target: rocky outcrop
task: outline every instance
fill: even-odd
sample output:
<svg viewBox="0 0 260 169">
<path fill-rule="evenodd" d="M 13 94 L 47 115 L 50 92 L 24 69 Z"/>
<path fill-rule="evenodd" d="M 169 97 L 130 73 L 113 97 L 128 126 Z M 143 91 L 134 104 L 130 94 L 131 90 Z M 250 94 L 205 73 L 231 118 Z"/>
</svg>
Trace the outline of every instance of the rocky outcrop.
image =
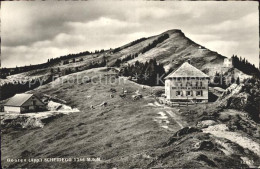
<svg viewBox="0 0 260 169">
<path fill-rule="evenodd" d="M 240 93 L 237 95 L 231 96 L 227 101 L 227 105 L 225 105 L 229 108 L 231 108 L 243 110 L 245 107 L 248 101 L 249 94 L 245 93 Z"/>
<path fill-rule="evenodd" d="M 216 123 L 216 121 L 212 120 L 205 120 L 198 122 L 197 127 L 201 128 L 205 128 L 209 126 L 217 124 Z"/>
<path fill-rule="evenodd" d="M 38 128 L 42 128 L 48 123 L 58 118 L 63 116 L 63 114 L 53 114 L 51 115 L 39 117 L 29 116 L 22 115 L 12 116 L 5 115 L 5 116 L 1 118 L 1 127 L 5 129 L 11 128 L 16 129 L 25 129 L 25 128 L 29 129 Z"/>
<path fill-rule="evenodd" d="M 203 131 L 199 129 L 194 127 L 184 127 L 184 128 L 176 132 L 163 146 L 164 147 L 171 145 L 172 143 L 186 135 L 197 132 L 201 132 Z"/>
<path fill-rule="evenodd" d="M 229 109 L 235 109 L 247 112 L 252 119 L 257 122 L 260 122 L 260 112 L 259 108 L 260 100 L 260 85 L 259 81 L 258 81 L 254 79 L 249 79 L 248 81 L 243 84 L 237 85 L 238 84 L 233 84 L 228 88 L 226 90 L 218 100 L 217 100 L 221 107 Z"/>
</svg>

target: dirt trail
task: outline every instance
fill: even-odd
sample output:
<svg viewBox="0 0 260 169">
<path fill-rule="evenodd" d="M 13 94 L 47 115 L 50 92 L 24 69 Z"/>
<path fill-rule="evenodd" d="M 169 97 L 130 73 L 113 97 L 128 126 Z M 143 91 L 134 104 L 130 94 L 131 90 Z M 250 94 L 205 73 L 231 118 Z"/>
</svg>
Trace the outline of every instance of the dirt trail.
<svg viewBox="0 0 260 169">
<path fill-rule="evenodd" d="M 244 136 L 237 132 L 233 132 L 228 130 L 228 127 L 224 124 L 216 124 L 218 125 L 210 126 L 207 128 L 203 129 L 203 132 L 212 134 L 213 135 L 219 138 L 224 138 L 239 145 L 245 149 L 249 149 L 252 153 L 253 152 L 260 157 L 260 145 L 256 142 L 251 139 Z M 217 142 L 220 144 L 225 148 L 221 150 L 227 155 L 230 155 L 234 153 L 231 147 L 225 143 L 220 141 Z M 254 164 L 254 161 L 250 160 L 248 157 L 244 156 L 242 157 L 240 157 L 242 161 L 250 167 L 255 168 L 260 167 L 260 166 L 255 166 L 260 164 Z"/>
<path fill-rule="evenodd" d="M 183 127 L 187 126 L 187 123 L 186 122 L 182 120 L 181 116 L 180 116 L 174 112 L 179 112 L 179 109 L 171 107 L 161 104 L 157 102 L 155 102 L 155 105 L 162 107 L 166 110 L 164 111 L 167 112 L 172 119 L 182 128 L 185 128 Z"/>
<path fill-rule="evenodd" d="M 166 111 L 178 125 L 182 128 L 184 128 L 184 126 L 182 125 L 178 116 L 170 110 L 166 110 Z"/>
<path fill-rule="evenodd" d="M 159 108 L 163 108 L 163 110 L 161 110 L 158 114 L 162 113 L 167 114 L 168 114 L 170 118 L 171 116 L 171 118 L 180 128 L 180 129 L 184 128 L 187 124 L 187 123 L 183 121 L 181 117 L 177 114 L 175 113 L 179 111 L 179 109 L 174 108 L 163 105 L 155 101 L 154 103 L 148 103 L 148 106 L 158 107 Z M 166 124 L 162 126 L 160 126 L 164 128 L 172 131 L 174 129 L 171 129 L 168 125 L 168 123 Z"/>
<path fill-rule="evenodd" d="M 216 125 L 207 127 L 209 128 L 203 129 L 203 132 L 208 133 L 212 133 L 210 134 L 217 136 L 215 137 L 220 137 L 225 138 L 233 142 L 238 144 L 239 145 L 244 148 L 246 148 L 250 150 L 259 156 L 260 156 L 260 145 L 252 140 L 248 138 L 241 135 L 240 133 L 228 131 L 228 129 L 226 125 L 224 124 L 220 124 Z"/>
</svg>

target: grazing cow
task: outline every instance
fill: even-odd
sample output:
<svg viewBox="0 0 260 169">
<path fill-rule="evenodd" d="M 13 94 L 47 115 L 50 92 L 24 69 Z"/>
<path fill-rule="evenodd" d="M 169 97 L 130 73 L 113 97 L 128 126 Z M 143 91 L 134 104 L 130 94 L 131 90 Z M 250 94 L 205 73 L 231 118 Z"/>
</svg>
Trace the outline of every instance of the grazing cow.
<svg viewBox="0 0 260 169">
<path fill-rule="evenodd" d="M 138 100 L 142 98 L 142 95 L 140 94 L 136 94 L 138 95 L 134 95 L 132 96 L 133 100 Z"/>
<path fill-rule="evenodd" d="M 111 87 L 110 92 L 115 93 L 116 91 L 116 89 L 112 88 Z"/>
<path fill-rule="evenodd" d="M 107 106 L 107 102 L 104 102 L 99 105 L 101 106 L 105 106 L 103 107 Z"/>
<path fill-rule="evenodd" d="M 125 94 L 121 94 L 119 95 L 121 98 L 125 98 L 127 96 Z"/>
</svg>

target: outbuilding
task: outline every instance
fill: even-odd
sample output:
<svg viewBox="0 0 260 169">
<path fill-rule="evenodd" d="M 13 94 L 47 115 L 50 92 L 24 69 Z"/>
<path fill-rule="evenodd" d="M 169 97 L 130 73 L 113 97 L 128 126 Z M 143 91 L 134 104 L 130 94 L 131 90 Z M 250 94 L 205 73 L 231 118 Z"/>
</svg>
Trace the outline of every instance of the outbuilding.
<svg viewBox="0 0 260 169">
<path fill-rule="evenodd" d="M 45 105 L 36 95 L 32 94 L 16 94 L 16 95 L 9 99 L 7 103 L 4 106 L 4 111 L 8 113 L 21 113 L 34 112 L 41 111 L 46 109 Z"/>
<path fill-rule="evenodd" d="M 229 68 L 233 67 L 233 62 L 232 58 L 225 58 L 224 61 L 223 65 L 225 66 L 223 67 L 228 67 Z"/>
</svg>

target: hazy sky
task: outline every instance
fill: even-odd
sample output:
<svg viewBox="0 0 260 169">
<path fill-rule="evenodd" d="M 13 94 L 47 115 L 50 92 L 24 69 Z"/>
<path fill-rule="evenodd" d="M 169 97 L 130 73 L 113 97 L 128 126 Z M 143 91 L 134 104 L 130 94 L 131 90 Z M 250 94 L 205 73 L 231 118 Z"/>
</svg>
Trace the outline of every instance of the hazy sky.
<svg viewBox="0 0 260 169">
<path fill-rule="evenodd" d="M 234 54 L 245 57 L 251 62 L 258 66 L 259 60 L 259 27 L 258 2 L 238 1 L 229 2 L 211 1 L 206 2 L 176 1 L 165 2 L 155 1 L 137 1 L 133 2 L 125 1 L 104 2 L 82 1 L 12 1 L 2 2 L 1 9 L 2 67 L 10 67 L 41 63 L 45 62 L 49 58 L 88 50 L 93 51 L 97 49 L 105 49 L 117 47 L 139 38 L 159 34 L 170 29 L 181 29 L 185 35 L 194 41 L 210 49 L 228 57 Z"/>
</svg>

